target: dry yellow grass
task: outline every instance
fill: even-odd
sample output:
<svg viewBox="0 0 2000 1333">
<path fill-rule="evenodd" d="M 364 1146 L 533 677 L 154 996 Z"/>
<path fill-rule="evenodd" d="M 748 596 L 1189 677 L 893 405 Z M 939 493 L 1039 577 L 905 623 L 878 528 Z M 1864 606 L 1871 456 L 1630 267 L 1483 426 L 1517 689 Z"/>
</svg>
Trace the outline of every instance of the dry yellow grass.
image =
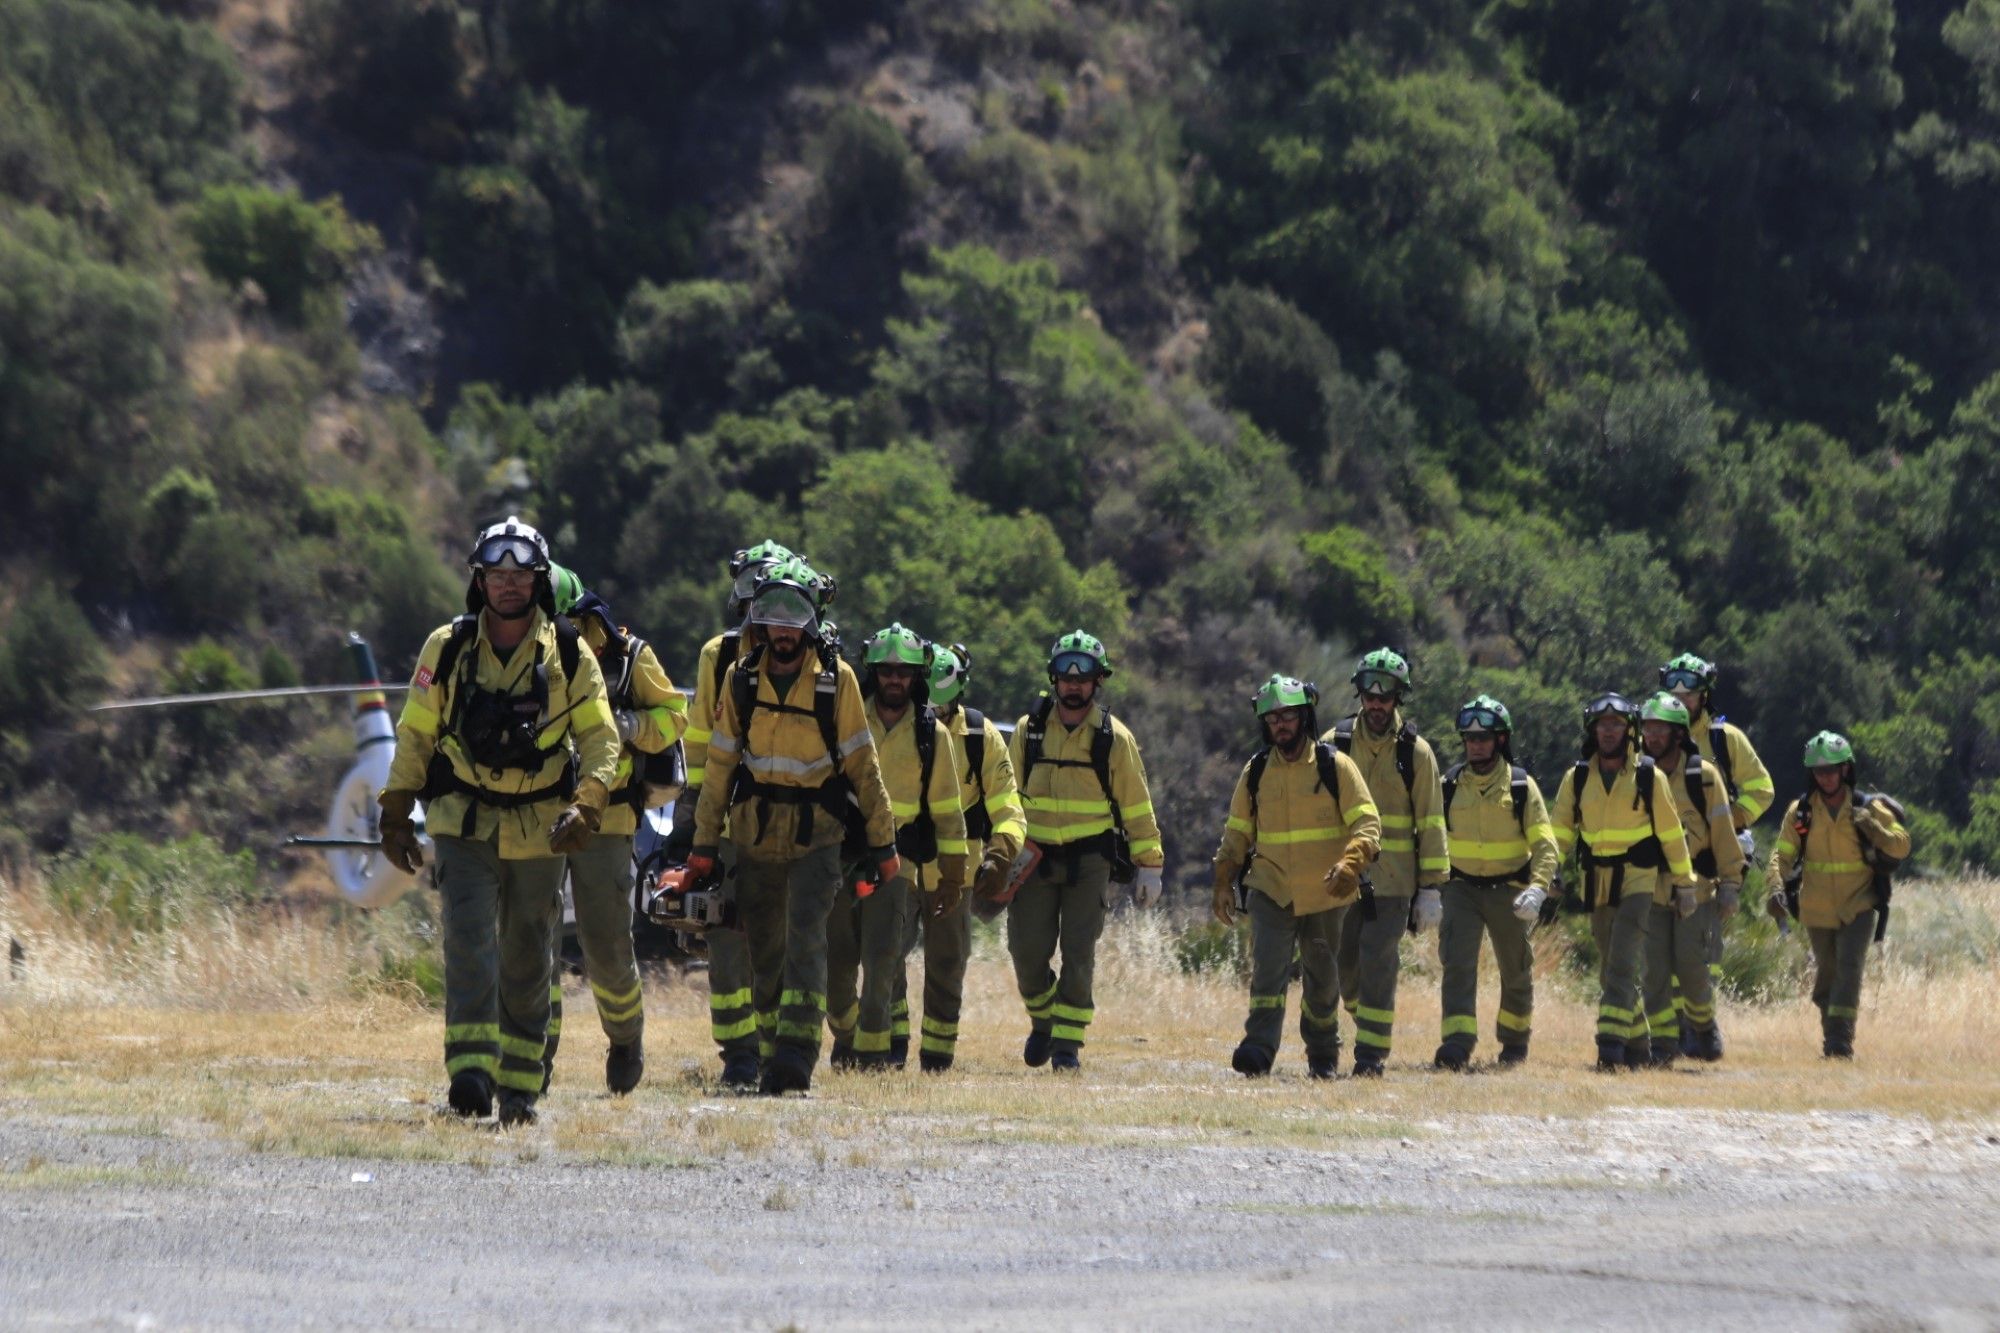
<svg viewBox="0 0 2000 1333">
<path fill-rule="evenodd" d="M 1384 1081 L 1307 1082 L 1293 1032 L 1274 1078 L 1247 1083 L 1226 1068 L 1244 1016 L 1244 993 L 1234 981 L 1179 971 L 1169 930 L 1157 920 L 1118 920 L 1101 945 L 1097 1021 L 1076 1083 L 1022 1067 L 1017 1054 L 1025 1024 L 1006 964 L 989 939 L 971 970 L 959 1066 L 945 1078 L 820 1074 L 812 1099 L 775 1102 L 719 1094 L 700 974 L 648 983 L 648 1082 L 631 1098 L 611 1100 L 601 1089 L 603 1046 L 584 988 L 571 989 L 568 1028 L 544 1126 L 524 1134 L 483 1133 L 442 1114 L 441 1016 L 405 995 L 365 984 L 372 947 L 364 926 L 332 930 L 305 921 L 235 922 L 142 947 L 121 947 L 20 908 L 19 896 L 0 892 L 0 931 L 28 935 L 29 966 L 0 985 L 0 1115 L 70 1118 L 77 1131 L 141 1136 L 220 1135 L 256 1152 L 493 1164 L 543 1155 L 662 1170 L 779 1152 L 826 1160 L 922 1166 L 951 1142 L 1017 1143 L 1311 1145 L 1428 1135 L 1443 1126 L 1521 1116 L 1587 1119 L 1635 1106 L 1750 1112 L 1875 1111 L 1943 1123 L 1991 1120 L 2000 1104 L 2000 1025 L 1991 964 L 1969 948 L 1892 949 L 1872 965 L 1854 1064 L 1820 1061 L 1816 1016 L 1804 999 L 1723 1010 L 1730 1054 L 1722 1065 L 1606 1079 L 1590 1072 L 1594 1007 L 1580 981 L 1558 974 L 1545 977 L 1531 1064 L 1519 1071 L 1452 1077 L 1425 1068 L 1437 1034 L 1437 994 L 1420 967 L 1399 999 L 1398 1049 Z M 2000 919 L 2000 885 L 1975 881 L 1910 891 L 1898 908 L 1912 941 L 1927 940 L 1926 914 L 1971 912 L 1984 929 Z M 1487 984 L 1481 1022 L 1490 1025 L 1494 988 Z M 1956 896 L 1925 906 L 1924 891 Z"/>
</svg>

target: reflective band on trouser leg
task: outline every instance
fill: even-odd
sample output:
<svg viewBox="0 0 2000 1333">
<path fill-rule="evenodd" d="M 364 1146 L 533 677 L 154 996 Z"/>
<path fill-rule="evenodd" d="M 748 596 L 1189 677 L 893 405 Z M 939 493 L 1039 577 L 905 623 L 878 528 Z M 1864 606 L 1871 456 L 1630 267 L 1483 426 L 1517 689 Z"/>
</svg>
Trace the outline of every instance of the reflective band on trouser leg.
<svg viewBox="0 0 2000 1333">
<path fill-rule="evenodd" d="M 895 978 L 902 972 L 903 917 L 912 886 L 910 878 L 903 876 L 880 886 L 867 898 L 859 901 L 858 934 L 861 981 L 859 992 L 860 1009 L 854 1040 L 856 1053 L 875 1055 L 888 1052 L 897 1025 L 893 995 Z M 907 1037 L 907 1005 L 900 1032 Z"/>
<path fill-rule="evenodd" d="M 500 1060 L 499 1029 L 497 1022 L 448 1025 L 445 1030 L 445 1062 L 448 1075 L 454 1075 L 465 1069 L 482 1069 L 490 1075 L 497 1074 Z"/>
<path fill-rule="evenodd" d="M 1055 886 L 1060 896 L 1060 914 L 1057 934 L 1062 957 L 1056 999 L 1051 1011 L 1052 1051 L 1075 1050 L 1082 1046 L 1086 1029 L 1094 1014 L 1093 990 L 1095 949 L 1105 921 L 1104 898 L 1110 875 L 1110 862 L 1102 855 L 1086 854 L 1078 856 L 1076 881 Z"/>
<path fill-rule="evenodd" d="M 1531 1033 L 1531 1017 L 1534 1006 L 1533 956 L 1531 938 L 1532 923 L 1523 923 L 1513 915 L 1512 902 L 1516 890 L 1510 887 L 1480 891 L 1479 907 L 1492 948 L 1500 985 L 1500 1001 L 1495 1022 L 1495 1036 L 1503 1048 L 1527 1046 Z"/>
<path fill-rule="evenodd" d="M 1675 941 L 1678 919 L 1674 906 L 1648 903 L 1645 936 L 1643 943 L 1643 978 L 1642 1009 L 1651 1038 L 1664 1042 L 1669 1050 L 1677 1046 L 1679 1038 L 1679 1011 L 1674 999 L 1675 977 Z"/>
<path fill-rule="evenodd" d="M 922 1020 L 922 1049 L 937 1054 L 953 1053 L 961 1014 L 964 981 L 971 948 L 971 904 L 968 896 L 950 916 L 939 918 L 923 914 L 924 974 Z"/>
<path fill-rule="evenodd" d="M 776 1042 L 808 1048 L 816 1060 L 827 1003 L 827 917 L 841 878 L 838 844 L 810 850 L 788 864 L 785 929 L 784 988 L 779 997 L 779 1013 L 774 1035 Z"/>
<path fill-rule="evenodd" d="M 1531 1016 L 1526 1014 L 1516 1014 L 1502 1007 L 1496 1014 L 1495 1027 L 1495 1036 L 1502 1046 L 1527 1044 L 1531 1035 Z"/>
<path fill-rule="evenodd" d="M 642 1038 L 644 1021 L 643 988 L 633 948 L 633 840 L 630 835 L 594 834 L 583 851 L 568 856 L 577 941 L 596 1003 L 600 1026 L 611 1044 L 626 1045 Z"/>
<path fill-rule="evenodd" d="M 1338 908 L 1294 918 L 1301 974 L 1301 1015 L 1299 1029 L 1309 1059 L 1337 1060 L 1341 1043 L 1339 1027 L 1339 982 L 1337 956 L 1342 924 L 1347 908 Z"/>
<path fill-rule="evenodd" d="M 1593 931 L 1603 939 L 1598 1035 L 1628 1042 L 1646 1038 L 1647 1028 L 1641 1001 L 1639 985 L 1646 943 L 1648 914 L 1652 907 L 1649 887 L 1629 885 L 1617 908 L 1601 905 L 1594 914 Z M 1615 1029 L 1609 1025 L 1614 1013 L 1617 1017 Z"/>
<path fill-rule="evenodd" d="M 711 1019 L 711 1036 L 718 1046 L 726 1049 L 756 1035 L 758 1024 L 752 1006 L 752 993 L 747 986 L 733 991 L 711 994 L 709 1004 Z"/>
<path fill-rule="evenodd" d="M 1442 917 L 1438 933 L 1438 949 L 1441 965 L 1441 1042 L 1469 1054 L 1477 1044 L 1477 984 L 1480 950 L 1485 931 L 1477 896 L 1482 890 L 1461 881 L 1449 881 L 1441 891 Z"/>
<path fill-rule="evenodd" d="M 960 1026 L 955 1022 L 947 1023 L 925 1014 L 921 1021 L 921 1050 L 939 1054 L 953 1054 Z"/>
<path fill-rule="evenodd" d="M 549 989 L 549 1019 L 543 1057 L 544 1072 L 552 1071 L 557 1052 L 559 1048 L 562 1029 L 562 989 L 559 980 L 552 978 Z M 562 966 L 558 960 L 557 967 Z"/>
<path fill-rule="evenodd" d="M 1058 979 L 1052 966 L 1057 947 L 1061 900 L 1059 886 L 1049 877 L 1037 876 L 1020 889 L 1007 912 L 1007 941 L 1018 989 L 1031 1021 L 1032 1030 L 1047 1033 L 1050 1028 L 1050 1008 L 1056 997 Z"/>
<path fill-rule="evenodd" d="M 855 1032 L 860 1016 L 860 980 L 862 961 L 859 927 L 860 903 L 852 884 L 843 881 L 835 895 L 826 923 L 826 991 L 829 1035 L 837 1052 L 852 1050 Z"/>
<path fill-rule="evenodd" d="M 502 1088 L 538 1094 L 545 1081 L 544 1059 L 550 1034 L 551 990 L 558 990 L 553 969 L 553 944 L 559 925 L 561 884 L 566 863 L 561 856 L 500 861 L 499 941 L 500 957 L 499 988 L 501 1043 L 501 1065 L 496 1081 Z"/>
<path fill-rule="evenodd" d="M 1057 1003 L 1053 1006 L 1051 1034 L 1055 1041 L 1081 1046 L 1085 1038 L 1087 1029 L 1094 1016 L 1094 1009 L 1084 1008 Z"/>
<path fill-rule="evenodd" d="M 890 1009 L 891 1023 L 890 1030 L 892 1038 L 908 1038 L 910 1034 L 910 1009 L 906 996 L 894 999 Z"/>
<path fill-rule="evenodd" d="M 615 991 L 592 982 L 591 987 L 602 1026 L 613 1041 L 630 1040 L 624 1034 L 628 1032 L 635 1034 L 643 1014 L 643 987 L 636 982 L 624 991 Z"/>
<path fill-rule="evenodd" d="M 712 1038 L 724 1055 L 739 1051 L 746 1052 L 756 1048 L 760 1022 L 753 988 L 749 941 L 743 930 L 712 930 L 707 935 L 709 962 L 707 978 L 711 993 L 709 1003 Z"/>
<path fill-rule="evenodd" d="M 1349 909 L 1344 923 L 1340 961 L 1343 989 L 1349 992 L 1349 1010 L 1355 1019 L 1356 1058 L 1380 1061 L 1389 1053 L 1395 1013 L 1401 939 L 1405 933 L 1411 901 L 1410 895 L 1376 894 L 1376 919 L 1367 920 L 1358 903 Z M 1352 946 L 1353 985 L 1347 984 L 1351 942 Z"/>
<path fill-rule="evenodd" d="M 1683 1022 L 1672 1034 L 1678 1039 L 1684 1028 L 1705 1032 L 1713 1026 L 1715 1013 L 1715 986 L 1709 970 L 1710 942 L 1719 927 L 1719 918 L 1714 902 L 1710 900 L 1685 919 L 1677 918 L 1672 923 L 1672 964 L 1677 982 L 1678 1016 Z"/>
<path fill-rule="evenodd" d="M 860 1004 L 858 997 L 837 1008 L 830 1008 L 827 1012 L 827 1025 L 830 1038 L 836 1050 L 851 1049 L 860 1015 Z"/>
</svg>

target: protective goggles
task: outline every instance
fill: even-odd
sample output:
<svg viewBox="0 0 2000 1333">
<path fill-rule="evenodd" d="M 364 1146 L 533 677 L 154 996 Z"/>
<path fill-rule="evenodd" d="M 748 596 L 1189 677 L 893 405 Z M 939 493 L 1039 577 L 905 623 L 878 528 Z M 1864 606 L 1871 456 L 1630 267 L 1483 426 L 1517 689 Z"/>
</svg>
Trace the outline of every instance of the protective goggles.
<svg viewBox="0 0 2000 1333">
<path fill-rule="evenodd" d="M 1071 651 L 1058 654 L 1051 660 L 1050 669 L 1053 674 L 1060 677 L 1097 677 L 1101 672 L 1101 665 L 1096 657 L 1086 652 Z"/>
<path fill-rule="evenodd" d="M 735 576 L 732 591 L 733 598 L 738 601 L 749 601 L 755 594 L 756 585 L 769 566 L 760 562 L 747 565 Z"/>
<path fill-rule="evenodd" d="M 1367 670 L 1358 673 L 1355 683 L 1359 693 L 1380 696 L 1394 696 L 1400 694 L 1402 683 L 1393 673 L 1376 670 Z"/>
<path fill-rule="evenodd" d="M 1585 722 L 1593 724 L 1605 716 L 1614 716 L 1629 723 L 1631 719 L 1631 711 L 1629 703 L 1620 695 L 1605 695 L 1593 700 L 1584 709 Z"/>
<path fill-rule="evenodd" d="M 1457 730 L 1461 733 L 1498 733 L 1506 730 L 1499 715 L 1492 709 L 1484 707 L 1465 707 L 1458 712 L 1456 720 Z"/>
<path fill-rule="evenodd" d="M 758 596 L 752 605 L 748 619 L 754 624 L 807 629 L 816 623 L 817 612 L 809 597 L 795 589 L 779 587 L 770 589 Z"/>
<path fill-rule="evenodd" d="M 474 555 L 471 563 L 478 568 L 506 568 L 509 564 L 518 569 L 537 569 L 542 563 L 541 554 L 533 543 L 522 537 L 502 535 L 490 538 L 480 544 Z"/>
<path fill-rule="evenodd" d="M 1706 688 L 1706 683 L 1700 673 L 1684 668 L 1678 668 L 1665 671 L 1662 678 L 1664 688 L 1670 691 L 1684 690 L 1698 692 Z"/>
</svg>

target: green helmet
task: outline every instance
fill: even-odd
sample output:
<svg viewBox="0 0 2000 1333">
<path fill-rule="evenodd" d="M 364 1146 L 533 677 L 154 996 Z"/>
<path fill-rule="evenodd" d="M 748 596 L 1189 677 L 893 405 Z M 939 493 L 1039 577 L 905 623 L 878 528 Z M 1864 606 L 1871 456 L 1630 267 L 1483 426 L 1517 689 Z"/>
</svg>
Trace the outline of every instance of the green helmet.
<svg viewBox="0 0 2000 1333">
<path fill-rule="evenodd" d="M 561 565 L 551 564 L 550 571 L 552 589 L 558 614 L 569 615 L 583 598 L 585 590 L 580 578 L 572 571 Z"/>
<path fill-rule="evenodd" d="M 1285 708 L 1315 708 L 1319 697 L 1317 687 L 1311 683 L 1275 672 L 1258 690 L 1252 700 L 1255 713 L 1260 719 L 1275 711 Z"/>
<path fill-rule="evenodd" d="M 1511 735 L 1511 716 L 1504 704 L 1489 695 L 1482 693 L 1462 706 L 1458 712 L 1456 720 L 1457 729 L 1461 736 L 1476 735 L 1495 735 L 1504 737 Z"/>
<path fill-rule="evenodd" d="M 804 629 L 809 634 L 817 633 L 820 605 L 817 594 L 820 577 L 803 561 L 794 556 L 779 562 L 764 570 L 755 584 L 749 615 L 752 624 Z"/>
<path fill-rule="evenodd" d="M 1717 669 L 1713 663 L 1691 653 L 1682 653 L 1658 669 L 1661 688 L 1669 691 L 1679 689 L 1705 693 L 1713 689 L 1717 676 Z"/>
<path fill-rule="evenodd" d="M 864 664 L 869 667 L 881 665 L 908 665 L 922 670 L 929 666 L 931 659 L 931 646 L 923 637 L 903 626 L 898 622 L 878 631 L 866 641 L 864 648 Z"/>
<path fill-rule="evenodd" d="M 1803 763 L 1808 769 L 1821 767 L 1851 764 L 1856 761 L 1851 743 L 1844 736 L 1825 729 L 1810 738 L 1804 748 Z"/>
<path fill-rule="evenodd" d="M 954 644 L 948 647 L 933 645 L 929 676 L 929 688 L 931 703 L 941 707 L 949 707 L 960 699 L 968 683 L 971 657 L 963 644 Z"/>
<path fill-rule="evenodd" d="M 1060 637 L 1050 649 L 1049 676 L 1052 681 L 1061 676 L 1107 678 L 1113 674 L 1105 647 L 1101 640 L 1081 629 L 1077 629 Z"/>
<path fill-rule="evenodd" d="M 1639 716 L 1642 721 L 1661 721 L 1685 728 L 1691 727 L 1692 719 L 1685 704 L 1669 692 L 1662 691 L 1647 699 L 1641 707 Z"/>
<path fill-rule="evenodd" d="M 1358 693 L 1379 694 L 1392 694 L 1400 699 L 1411 687 L 1411 675 L 1408 661 L 1393 649 L 1384 646 L 1367 654 L 1360 661 L 1351 679 Z"/>
<path fill-rule="evenodd" d="M 739 602 L 749 600 L 754 594 L 757 581 L 765 571 L 795 555 L 789 549 L 773 541 L 767 540 L 746 549 L 736 551 L 728 563 L 733 582 L 732 597 Z"/>
</svg>

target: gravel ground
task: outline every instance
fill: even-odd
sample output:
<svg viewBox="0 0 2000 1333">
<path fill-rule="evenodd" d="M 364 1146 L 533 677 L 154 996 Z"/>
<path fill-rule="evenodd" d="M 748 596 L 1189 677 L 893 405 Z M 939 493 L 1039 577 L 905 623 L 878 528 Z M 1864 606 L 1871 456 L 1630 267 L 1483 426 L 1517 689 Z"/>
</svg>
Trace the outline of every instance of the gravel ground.
<svg viewBox="0 0 2000 1333">
<path fill-rule="evenodd" d="M 488 1166 L 281 1156 L 195 1133 L 126 1138 L 88 1121 L 31 1115 L 0 1124 L 0 1324 L 9 1327 L 427 1326 L 598 1327 L 1268 1327 L 1277 1321 L 1416 1327 L 1445 1320 L 1487 1327 L 1682 1326 L 2000 1328 L 2000 1123 L 1946 1127 L 1874 1114 L 1691 1113 L 1629 1108 L 1577 1122 L 1486 1116 L 1423 1123 L 1411 1137 L 1345 1141 L 1325 1151 L 1170 1142 L 1151 1148 L 927 1143 L 917 1133 L 841 1142 L 835 1152 L 788 1140 L 761 1154 L 684 1165 L 606 1166 L 535 1149 L 537 1129 L 509 1140 L 515 1159 Z"/>
</svg>

